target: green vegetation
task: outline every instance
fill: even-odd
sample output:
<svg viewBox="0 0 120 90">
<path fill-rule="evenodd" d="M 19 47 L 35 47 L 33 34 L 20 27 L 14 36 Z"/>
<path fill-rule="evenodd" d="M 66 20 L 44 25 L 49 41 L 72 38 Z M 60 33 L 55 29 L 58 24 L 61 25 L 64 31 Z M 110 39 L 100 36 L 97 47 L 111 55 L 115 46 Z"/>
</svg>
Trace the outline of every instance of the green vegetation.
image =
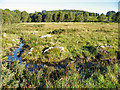
<svg viewBox="0 0 120 90">
<path fill-rule="evenodd" d="M 116 23 L 106 23 L 100 22 L 94 23 L 68 22 L 64 23 L 66 22 L 53 23 L 55 22 L 47 23 L 42 22 L 40 23 L 22 23 L 7 25 L 3 25 L 2 30 L 2 45 L 3 49 L 2 58 L 3 58 L 2 63 L 2 88 L 34 88 L 38 87 L 45 88 L 119 88 L 120 86 L 120 76 L 119 78 L 120 71 L 119 64 L 117 60 L 118 44 L 118 24 Z M 7 59 L 6 55 L 12 55 L 11 51 L 14 51 L 19 45 L 20 41 L 20 37 L 24 38 L 23 39 L 24 44 L 30 46 L 24 52 L 21 56 L 23 61 L 25 61 L 26 62 L 20 64 L 17 60 L 11 63 L 8 62 Z M 44 68 L 32 68 L 32 66 L 28 68 L 24 68 L 26 63 L 41 64 L 39 63 L 45 64 Z M 43 53 L 43 52 L 50 47 L 58 47 L 56 46 L 64 47 L 64 51 L 61 50 L 57 48 L 53 48 L 48 51 L 49 52 Z M 52 35 L 49 37 L 40 38 L 40 36 L 46 35 L 48 34 Z M 57 66 L 61 66 L 64 68 L 56 69 L 53 67 L 57 65 Z M 29 53 L 31 48 L 33 48 L 32 53 Z M 32 71 L 30 71 L 30 68 L 35 69 Z"/>
<path fill-rule="evenodd" d="M 10 11 L 9 9 L 5 9 L 5 10 L 0 9 L 1 11 L 1 17 L 2 15 L 1 23 L 4 24 L 20 23 L 21 22 L 119 22 L 120 20 L 119 21 L 120 16 L 120 12 L 110 11 L 107 12 L 105 16 L 102 12 L 102 14 L 87 12 L 88 11 L 74 10 L 61 10 L 51 11 L 47 11 L 43 10 L 42 12 L 28 13 L 26 11 L 22 11 L 22 12 L 18 10 L 16 10 Z"/>
</svg>

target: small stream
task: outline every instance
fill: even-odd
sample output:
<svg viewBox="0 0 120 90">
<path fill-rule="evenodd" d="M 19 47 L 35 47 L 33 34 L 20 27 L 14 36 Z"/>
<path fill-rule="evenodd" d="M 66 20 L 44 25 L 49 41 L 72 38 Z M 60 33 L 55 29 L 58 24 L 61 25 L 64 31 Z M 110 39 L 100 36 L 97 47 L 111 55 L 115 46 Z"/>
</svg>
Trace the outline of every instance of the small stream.
<svg viewBox="0 0 120 90">
<path fill-rule="evenodd" d="M 42 68 L 46 67 L 49 68 L 50 66 L 54 68 L 55 70 L 58 69 L 62 69 L 60 68 L 66 69 L 67 65 L 72 61 L 70 58 L 67 58 L 63 60 L 57 63 L 60 63 L 58 64 L 54 64 L 54 65 L 48 62 L 41 62 L 37 64 L 31 63 L 27 63 L 25 66 L 25 68 L 27 68 L 31 71 L 32 71 L 38 68 Z M 24 52 L 29 46 L 28 45 L 24 45 L 23 42 L 22 38 L 20 38 L 20 44 L 18 48 L 13 52 L 12 51 L 13 55 L 7 55 L 8 59 L 9 60 L 6 60 L 11 62 L 17 60 L 18 61 L 19 59 L 20 64 L 21 64 L 25 63 L 23 62 L 21 56 L 23 52 L 24 54 Z M 86 63 L 86 59 L 84 59 L 85 61 L 85 63 L 83 63 L 79 64 L 79 61 L 83 60 L 79 58 L 81 57 L 78 57 L 78 60 L 76 57 L 76 61 L 74 63 L 78 64 L 79 68 L 84 67 L 90 67 L 96 65 L 94 63 L 90 62 L 91 63 Z"/>
<path fill-rule="evenodd" d="M 7 55 L 8 59 L 9 60 L 6 60 L 11 62 L 16 60 L 17 62 L 19 59 L 20 64 L 23 62 L 21 56 L 23 52 L 24 54 L 24 50 L 26 50 L 26 48 L 30 47 L 23 44 L 23 42 L 22 37 L 20 40 L 20 44 L 18 48 L 13 52 L 11 52 L 15 55 Z M 25 68 L 29 68 L 31 72 L 32 71 L 35 69 L 39 68 L 43 68 L 46 67 L 44 66 L 49 67 L 48 65 L 44 64 L 35 64 L 27 63 L 25 66 Z M 54 69 L 58 69 L 65 68 L 59 65 L 57 65 L 52 67 L 54 67 Z"/>
</svg>

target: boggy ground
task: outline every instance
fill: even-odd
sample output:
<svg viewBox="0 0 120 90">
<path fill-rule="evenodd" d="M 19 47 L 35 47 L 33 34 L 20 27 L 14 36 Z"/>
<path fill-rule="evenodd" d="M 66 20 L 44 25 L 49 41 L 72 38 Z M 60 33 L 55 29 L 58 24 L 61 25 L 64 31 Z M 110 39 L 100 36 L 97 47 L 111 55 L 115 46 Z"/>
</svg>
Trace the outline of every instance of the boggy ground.
<svg viewBox="0 0 120 90">
<path fill-rule="evenodd" d="M 49 68 L 44 67 L 43 69 L 38 70 L 37 76 L 41 75 L 42 79 L 39 79 L 42 81 L 35 81 L 38 77 L 33 74 L 28 75 L 30 74 L 28 73 L 33 73 L 31 72 L 22 74 L 21 71 L 16 73 L 15 76 L 16 80 L 20 80 L 20 82 L 15 82 L 21 86 L 18 87 L 36 87 L 39 85 L 42 87 L 74 87 L 72 88 L 85 87 L 117 87 L 119 86 L 118 82 L 119 78 L 117 73 L 119 68 L 117 64 L 118 42 L 118 24 L 116 23 L 19 23 L 21 24 L 4 25 L 2 28 L 2 40 L 3 54 L 2 52 L 3 62 L 5 63 L 7 59 L 6 59 L 5 55 L 12 55 L 11 51 L 13 51 L 18 47 L 19 47 L 21 36 L 23 39 L 23 44 L 29 46 L 24 52 L 21 56 L 23 61 L 27 63 L 34 63 L 36 64 L 41 63 L 50 66 Z M 19 71 L 17 67 L 20 67 L 20 65 L 12 67 L 10 64 L 11 69 L 8 68 L 7 64 L 3 64 L 4 69 L 8 72 L 10 70 L 12 70 L 11 73 L 14 76 L 13 72 L 17 70 Z M 44 51 L 50 47 L 55 47 L 57 46 L 64 47 L 63 51 L 57 48 L 53 48 L 44 53 Z M 66 67 L 59 70 L 52 69 L 54 65 L 59 65 L 64 67 Z M 46 37 L 42 38 L 40 37 L 44 35 L 51 35 L 51 37 Z M 12 84 L 6 85 L 9 83 L 5 83 L 3 86 L 7 87 Z M 26 71 L 26 69 L 25 69 L 21 66 L 22 69 Z M 32 77 L 34 77 L 34 80 L 31 80 Z M 19 76 L 19 73 L 21 73 L 21 76 Z M 24 78 L 24 80 L 21 80 L 21 78 Z M 24 84 L 27 86 L 22 86 Z M 28 81 L 23 81 L 26 80 Z M 29 86 L 32 85 L 34 86 Z"/>
<path fill-rule="evenodd" d="M 99 59 L 109 59 L 116 58 L 117 54 L 118 46 L 118 24 L 116 23 L 34 23 L 36 24 L 29 23 L 25 23 L 21 24 L 15 24 L 7 26 L 3 26 L 2 35 L 3 33 L 3 50 L 5 53 L 10 51 L 9 50 L 8 48 L 15 47 L 17 43 L 18 46 L 20 42 L 19 38 L 22 37 L 23 39 L 23 43 L 27 45 L 29 45 L 30 48 L 26 50 L 23 54 L 22 57 L 23 60 L 28 61 L 34 61 L 39 63 L 39 61 L 46 62 L 58 62 L 66 58 L 72 58 L 78 56 L 81 58 L 84 58 L 85 56 L 90 59 L 90 58 Z M 59 50 L 61 49 L 56 48 L 52 49 L 45 53 L 43 53 L 45 49 L 47 49 L 50 47 L 54 47 L 57 46 L 64 47 L 64 51 Z M 52 36 L 50 37 L 48 37 L 40 38 L 40 36 L 46 35 L 48 34 Z M 31 47 L 32 49 L 32 53 L 29 54 L 30 50 Z M 14 49 L 9 49 L 12 50 Z"/>
</svg>

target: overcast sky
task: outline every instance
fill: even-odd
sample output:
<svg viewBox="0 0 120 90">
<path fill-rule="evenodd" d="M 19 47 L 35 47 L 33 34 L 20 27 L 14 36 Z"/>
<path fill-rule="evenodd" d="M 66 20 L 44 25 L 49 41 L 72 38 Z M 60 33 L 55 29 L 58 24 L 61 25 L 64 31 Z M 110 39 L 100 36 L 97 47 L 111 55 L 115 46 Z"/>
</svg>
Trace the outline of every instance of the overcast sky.
<svg viewBox="0 0 120 90">
<path fill-rule="evenodd" d="M 71 10 L 70 9 L 89 11 L 89 12 L 102 13 L 106 14 L 107 11 L 112 11 L 112 10 L 117 12 L 118 10 L 118 4 L 119 0 L 102 0 L 104 1 L 100 0 L 0 0 L 0 8 L 3 9 L 7 9 L 5 8 L 12 10 L 17 10 L 15 9 L 22 11 L 24 10 L 28 12 L 29 13 L 34 13 L 35 11 L 40 12 L 43 10 L 60 10 L 67 9 Z"/>
</svg>

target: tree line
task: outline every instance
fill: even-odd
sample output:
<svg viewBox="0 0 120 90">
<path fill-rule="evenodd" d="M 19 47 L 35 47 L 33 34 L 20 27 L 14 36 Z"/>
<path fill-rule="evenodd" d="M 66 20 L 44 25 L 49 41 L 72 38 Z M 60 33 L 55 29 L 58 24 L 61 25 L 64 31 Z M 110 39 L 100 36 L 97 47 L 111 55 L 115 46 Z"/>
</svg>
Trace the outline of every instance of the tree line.
<svg viewBox="0 0 120 90">
<path fill-rule="evenodd" d="M 42 12 L 28 13 L 26 11 L 22 11 L 22 12 L 18 10 L 14 10 L 12 11 L 8 9 L 3 10 L 1 9 L 0 8 L 1 14 L 1 24 L 10 24 L 14 23 L 27 22 L 120 22 L 120 12 L 110 11 L 107 12 L 106 15 L 102 13 L 103 14 L 93 13 L 89 12 L 80 10 L 59 10 L 49 11 L 43 10 Z"/>
</svg>

